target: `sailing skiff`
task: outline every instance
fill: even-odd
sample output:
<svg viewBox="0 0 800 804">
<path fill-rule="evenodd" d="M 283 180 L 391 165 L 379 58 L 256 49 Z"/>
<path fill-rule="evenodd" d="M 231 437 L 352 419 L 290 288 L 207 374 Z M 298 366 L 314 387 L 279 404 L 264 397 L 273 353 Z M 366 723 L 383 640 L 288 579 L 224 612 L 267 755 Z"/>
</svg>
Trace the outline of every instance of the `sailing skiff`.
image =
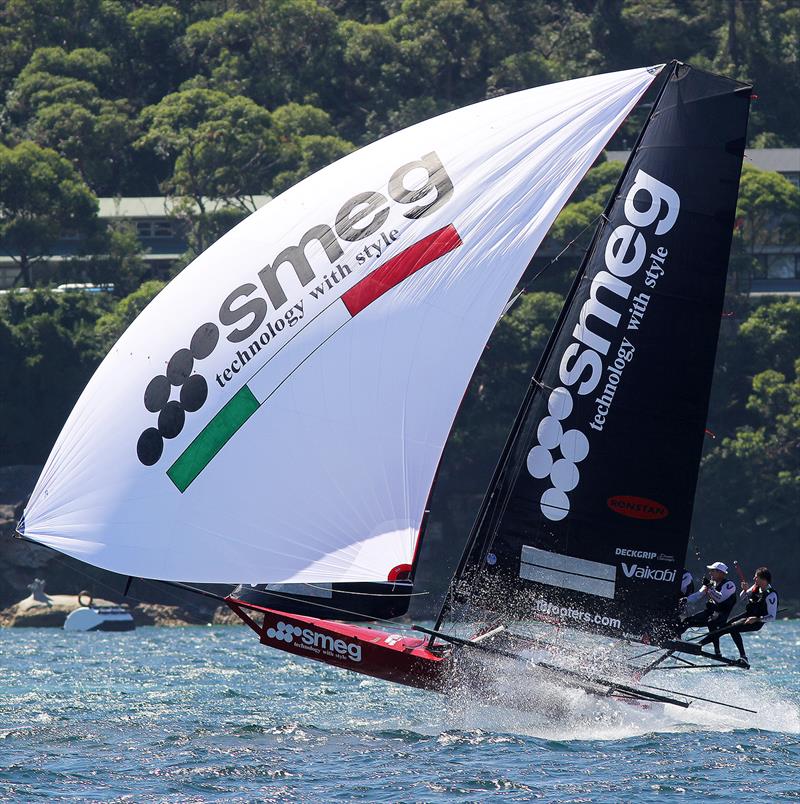
<svg viewBox="0 0 800 804">
<path fill-rule="evenodd" d="M 18 527 L 19 535 L 116 573 L 171 582 L 242 584 L 224 600 L 267 646 L 394 682 L 443 691 L 475 671 L 475 657 L 520 664 L 597 693 L 687 705 L 688 698 L 641 684 L 642 675 L 672 662 L 698 663 L 682 657 L 676 609 L 687 544 L 721 314 L 751 91 L 747 85 L 675 63 L 571 80 L 494 98 L 412 126 L 349 155 L 296 185 L 223 236 L 166 287 L 114 346 L 82 394 L 51 453 Z M 448 433 L 472 373 L 496 322 L 558 213 L 618 127 L 660 74 L 659 93 L 585 256 L 517 416 L 434 628 L 405 633 L 352 623 L 404 615 L 413 592 L 427 502 Z M 615 674 L 558 650 L 536 630 L 541 623 L 648 650 Z"/>
</svg>

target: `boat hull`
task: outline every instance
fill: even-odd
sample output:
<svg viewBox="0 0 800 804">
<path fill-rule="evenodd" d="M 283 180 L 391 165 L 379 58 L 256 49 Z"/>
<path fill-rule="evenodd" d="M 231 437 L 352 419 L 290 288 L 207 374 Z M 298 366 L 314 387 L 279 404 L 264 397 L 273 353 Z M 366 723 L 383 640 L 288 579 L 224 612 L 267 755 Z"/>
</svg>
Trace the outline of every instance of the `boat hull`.
<svg viewBox="0 0 800 804">
<path fill-rule="evenodd" d="M 616 684 L 609 685 L 592 679 L 578 679 L 573 672 L 569 678 L 525 661 L 523 670 L 514 656 L 492 656 L 488 662 L 486 654 L 467 646 L 437 644 L 431 651 L 428 637 L 411 637 L 359 625 L 292 614 L 250 604 L 228 597 L 225 602 L 241 619 L 257 633 L 262 645 L 390 682 L 451 695 L 458 695 L 487 705 L 522 711 L 556 711 L 565 690 L 578 689 L 589 694 L 646 709 L 659 702 L 688 706 L 685 702 Z"/>
<path fill-rule="evenodd" d="M 237 599 L 227 598 L 226 603 L 241 619 L 257 633 L 262 644 L 275 649 L 335 666 L 358 673 L 409 686 L 442 692 L 446 691 L 451 674 L 451 651 L 447 648 L 428 650 L 428 637 L 408 637 L 374 628 L 288 613 L 250 604 L 244 605 Z"/>
<path fill-rule="evenodd" d="M 135 623 L 129 611 L 123 607 L 101 606 L 85 606 L 72 611 L 67 617 L 63 626 L 66 631 L 88 632 L 93 631 L 120 632 L 135 630 Z"/>
</svg>

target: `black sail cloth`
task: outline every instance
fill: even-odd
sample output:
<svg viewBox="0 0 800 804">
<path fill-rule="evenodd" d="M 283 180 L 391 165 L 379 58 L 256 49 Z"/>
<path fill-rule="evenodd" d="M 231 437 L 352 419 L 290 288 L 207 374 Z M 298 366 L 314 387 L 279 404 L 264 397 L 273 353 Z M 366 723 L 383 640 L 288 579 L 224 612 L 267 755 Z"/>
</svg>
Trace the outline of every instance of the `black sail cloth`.
<svg viewBox="0 0 800 804">
<path fill-rule="evenodd" d="M 576 279 L 516 421 L 475 526 L 442 615 L 457 599 L 509 619 L 541 618 L 646 643 L 663 638 L 674 621 L 689 533 L 722 307 L 749 108 L 751 87 L 683 65 L 673 65 Z"/>
</svg>

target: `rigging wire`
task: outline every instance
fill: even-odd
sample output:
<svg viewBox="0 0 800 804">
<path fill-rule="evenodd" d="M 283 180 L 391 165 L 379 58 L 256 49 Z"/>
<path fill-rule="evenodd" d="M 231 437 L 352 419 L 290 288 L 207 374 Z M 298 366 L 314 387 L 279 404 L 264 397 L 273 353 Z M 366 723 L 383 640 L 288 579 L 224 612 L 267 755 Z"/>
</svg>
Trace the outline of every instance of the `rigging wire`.
<svg viewBox="0 0 800 804">
<path fill-rule="evenodd" d="M 569 241 L 555 257 L 538 271 L 526 282 L 521 287 L 515 295 L 508 301 L 503 310 L 500 317 L 504 317 L 506 314 L 521 296 L 526 293 L 535 282 L 577 242 L 587 230 L 594 227 L 601 220 L 609 222 L 605 212 L 601 212 L 583 227 L 573 239 Z"/>
</svg>

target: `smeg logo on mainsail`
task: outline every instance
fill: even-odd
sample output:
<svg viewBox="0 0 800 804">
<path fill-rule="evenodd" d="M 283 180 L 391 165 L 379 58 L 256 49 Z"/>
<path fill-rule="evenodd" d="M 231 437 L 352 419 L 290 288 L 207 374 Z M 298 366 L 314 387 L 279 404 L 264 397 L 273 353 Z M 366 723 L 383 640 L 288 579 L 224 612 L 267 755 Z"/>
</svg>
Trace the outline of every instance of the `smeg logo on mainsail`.
<svg viewBox="0 0 800 804">
<path fill-rule="evenodd" d="M 655 235 L 664 235 L 675 226 L 680 208 L 680 199 L 676 190 L 639 169 L 625 198 L 624 211 L 627 222 L 615 227 L 606 241 L 604 256 L 605 267 L 592 278 L 588 297 L 580 309 L 578 322 L 572 332 L 573 342 L 564 350 L 559 366 L 559 378 L 562 384 L 551 391 L 548 400 L 548 415 L 541 420 L 537 429 L 538 442 L 528 453 L 527 467 L 531 476 L 538 479 L 550 478 L 551 485 L 540 496 L 540 508 L 545 517 L 553 521 L 563 520 L 571 510 L 568 494 L 578 486 L 580 478 L 578 464 L 589 455 L 590 440 L 580 428 L 566 429 L 564 425 L 573 411 L 574 401 L 570 389 L 577 384 L 577 395 L 590 395 L 599 385 L 604 369 L 609 373 L 608 381 L 597 400 L 599 412 L 588 426 L 596 430 L 602 430 L 624 370 L 634 357 L 636 345 L 622 337 L 618 351 L 610 357 L 611 340 L 595 331 L 599 322 L 615 331 L 619 327 L 623 313 L 614 307 L 627 308 L 633 287 L 631 280 L 644 264 L 649 249 L 641 230 L 655 224 Z M 630 329 L 637 330 L 641 324 L 649 297 L 641 292 L 632 302 Z M 648 269 L 645 285 L 650 288 L 665 271 L 659 264 L 657 273 Z M 653 258 L 663 264 L 667 251 L 659 248 Z M 607 303 L 598 299 L 600 288 L 604 291 Z M 562 457 L 554 459 L 552 452 L 559 449 Z M 590 319 L 594 319 L 594 330 L 590 325 Z M 640 208 L 646 198 L 646 208 Z"/>
</svg>

